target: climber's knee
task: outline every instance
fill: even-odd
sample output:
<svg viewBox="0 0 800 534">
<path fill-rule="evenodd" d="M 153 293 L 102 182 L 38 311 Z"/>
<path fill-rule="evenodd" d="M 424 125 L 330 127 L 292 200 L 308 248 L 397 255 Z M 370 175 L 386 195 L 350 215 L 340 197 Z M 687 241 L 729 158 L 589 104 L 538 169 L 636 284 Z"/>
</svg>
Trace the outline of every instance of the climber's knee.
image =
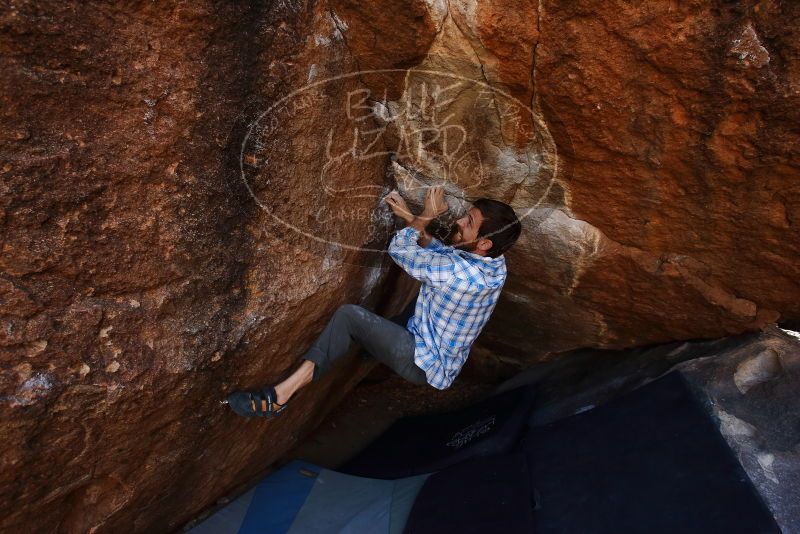
<svg viewBox="0 0 800 534">
<path fill-rule="evenodd" d="M 343 304 L 337 309 L 337 313 L 345 315 L 357 315 L 363 307 L 352 304 Z"/>
<path fill-rule="evenodd" d="M 364 308 L 358 305 L 352 304 L 344 304 L 339 307 L 336 314 L 343 323 L 345 327 L 355 339 L 359 339 L 366 335 L 366 327 L 368 323 L 367 316 L 368 311 Z"/>
</svg>

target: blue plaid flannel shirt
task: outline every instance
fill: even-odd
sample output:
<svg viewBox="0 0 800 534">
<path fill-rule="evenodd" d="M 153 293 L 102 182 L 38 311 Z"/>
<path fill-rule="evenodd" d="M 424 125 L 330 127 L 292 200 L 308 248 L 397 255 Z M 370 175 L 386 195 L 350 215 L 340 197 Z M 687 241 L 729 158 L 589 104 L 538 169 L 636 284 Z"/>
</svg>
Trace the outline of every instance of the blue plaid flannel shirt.
<svg viewBox="0 0 800 534">
<path fill-rule="evenodd" d="M 504 255 L 497 258 L 484 257 L 449 246 L 434 238 L 426 248 L 417 244 L 420 232 L 408 225 L 394 235 L 389 246 L 389 254 L 408 274 L 422 283 L 414 314 L 405 326 L 414 336 L 416 343 L 414 359 L 417 366 L 425 371 L 428 383 L 438 389 L 447 389 L 460 372 L 469 354 L 470 348 L 492 313 L 507 275 Z"/>
</svg>

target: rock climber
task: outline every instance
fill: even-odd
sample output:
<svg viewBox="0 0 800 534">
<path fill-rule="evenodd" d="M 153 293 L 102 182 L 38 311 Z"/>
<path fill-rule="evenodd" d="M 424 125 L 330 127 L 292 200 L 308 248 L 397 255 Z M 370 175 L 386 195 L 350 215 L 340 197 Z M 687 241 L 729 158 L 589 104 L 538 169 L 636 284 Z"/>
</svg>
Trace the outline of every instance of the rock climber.
<svg viewBox="0 0 800 534">
<path fill-rule="evenodd" d="M 231 393 L 225 401 L 237 414 L 248 417 L 275 417 L 283 411 L 294 394 L 309 382 L 318 380 L 329 371 L 333 362 L 347 353 L 354 339 L 373 357 L 388 366 L 405 379 L 415 384 L 426 384 L 441 390 L 450 387 L 468 357 L 470 348 L 493 312 L 507 275 L 504 253 L 515 243 L 521 232 L 521 224 L 512 208 L 503 202 L 484 198 L 474 201 L 465 214 L 448 229 L 448 235 L 441 241 L 431 236 L 426 229 L 431 221 L 449 211 L 442 186 L 428 188 L 421 214 L 414 215 L 398 191 L 392 191 L 382 199 L 407 225 L 393 236 L 388 249 L 390 255 L 401 268 L 422 284 L 417 298 L 404 312 L 405 318 L 397 322 L 377 315 L 359 305 L 345 304 L 338 308 L 321 334 L 301 359 L 301 364 L 289 377 L 277 384 Z"/>
</svg>

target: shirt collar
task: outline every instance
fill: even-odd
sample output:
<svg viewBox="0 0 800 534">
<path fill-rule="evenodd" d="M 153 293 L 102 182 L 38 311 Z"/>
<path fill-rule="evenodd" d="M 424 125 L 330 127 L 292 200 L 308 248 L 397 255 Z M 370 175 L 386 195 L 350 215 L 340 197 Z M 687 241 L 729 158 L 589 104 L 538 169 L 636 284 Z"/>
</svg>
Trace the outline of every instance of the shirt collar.
<svg viewBox="0 0 800 534">
<path fill-rule="evenodd" d="M 489 257 L 476 254 L 452 247 L 455 253 L 465 258 L 490 264 L 494 264 L 499 265 L 505 262 L 504 255 L 501 255 L 496 258 Z"/>
<path fill-rule="evenodd" d="M 450 245 L 446 245 L 441 241 L 434 237 L 432 237 L 429 246 L 433 245 L 437 248 L 441 248 L 450 250 L 463 257 L 470 260 L 483 262 L 483 263 L 499 265 L 505 263 L 504 254 L 496 258 L 492 258 L 488 256 L 484 256 L 458 249 Z"/>
</svg>

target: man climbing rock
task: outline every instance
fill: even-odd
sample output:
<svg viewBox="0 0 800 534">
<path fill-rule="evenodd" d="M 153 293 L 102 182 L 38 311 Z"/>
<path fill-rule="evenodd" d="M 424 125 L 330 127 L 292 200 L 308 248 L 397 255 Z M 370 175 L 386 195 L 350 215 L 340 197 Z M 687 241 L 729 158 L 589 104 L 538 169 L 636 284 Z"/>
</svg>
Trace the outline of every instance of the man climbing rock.
<svg viewBox="0 0 800 534">
<path fill-rule="evenodd" d="M 285 381 L 257 389 L 232 393 L 226 401 L 236 413 L 247 417 L 260 416 L 273 417 L 284 410 L 288 401 L 298 389 L 324 375 L 335 360 L 348 353 L 352 339 L 357 341 L 370 355 L 388 366 L 405 379 L 416 384 L 429 384 L 438 389 L 447 389 L 460 372 L 469 354 L 470 348 L 492 313 L 507 275 L 504 254 L 520 236 L 521 225 L 512 208 L 504 203 L 489 199 L 476 200 L 463 217 L 455 221 L 443 243 L 426 232 L 428 224 L 448 210 L 442 187 L 430 187 L 427 192 L 422 214 L 414 215 L 398 192 L 394 190 L 383 199 L 396 215 L 406 222 L 406 227 L 394 234 L 389 247 L 389 254 L 400 267 L 422 284 L 412 314 L 403 325 L 377 315 L 357 305 L 346 304 L 339 307 L 319 337 L 301 359 L 301 365 Z"/>
</svg>

